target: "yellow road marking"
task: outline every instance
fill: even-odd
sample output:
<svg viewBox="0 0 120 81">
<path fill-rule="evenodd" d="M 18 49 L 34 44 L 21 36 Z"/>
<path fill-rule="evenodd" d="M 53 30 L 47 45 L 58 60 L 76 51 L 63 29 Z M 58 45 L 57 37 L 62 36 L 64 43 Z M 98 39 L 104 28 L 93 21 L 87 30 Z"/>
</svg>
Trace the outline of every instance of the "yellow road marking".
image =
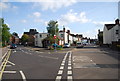
<svg viewBox="0 0 120 81">
<path fill-rule="evenodd" d="M 11 50 L 9 50 L 8 54 L 3 63 L 4 63 L 3 67 L 1 69 L 0 76 L 0 80 L 2 80 L 2 76 L 4 71 L 9 58 L 11 53 Z"/>
</svg>

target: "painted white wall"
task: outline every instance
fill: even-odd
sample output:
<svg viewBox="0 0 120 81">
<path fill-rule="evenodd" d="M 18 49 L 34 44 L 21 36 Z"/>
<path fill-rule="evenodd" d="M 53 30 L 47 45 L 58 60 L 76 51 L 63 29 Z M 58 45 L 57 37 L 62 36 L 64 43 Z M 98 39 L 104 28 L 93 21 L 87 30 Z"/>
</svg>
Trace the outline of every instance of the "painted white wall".
<svg viewBox="0 0 120 81">
<path fill-rule="evenodd" d="M 73 44 L 73 38 L 70 34 L 69 36 L 69 43 L 72 44 Z"/>
<path fill-rule="evenodd" d="M 112 41 L 118 41 L 118 40 L 120 37 L 120 33 L 118 34 L 116 34 L 116 30 L 118 30 L 120 32 L 119 28 L 120 30 L 120 26 L 117 25 L 115 26 L 109 30 L 107 30 L 106 26 L 104 27 L 103 36 L 103 44 L 112 44 Z"/>
<path fill-rule="evenodd" d="M 106 26 L 104 26 L 103 35 L 103 43 L 106 44 L 111 44 L 112 43 L 111 41 L 112 37 L 111 39 L 112 33 L 111 35 L 111 30 L 107 30 Z"/>
<path fill-rule="evenodd" d="M 35 46 L 43 47 L 42 42 L 42 40 L 46 38 L 48 34 L 46 33 L 37 33 L 39 34 L 35 34 Z M 41 36 L 40 37 L 40 35 L 41 35 Z"/>
</svg>

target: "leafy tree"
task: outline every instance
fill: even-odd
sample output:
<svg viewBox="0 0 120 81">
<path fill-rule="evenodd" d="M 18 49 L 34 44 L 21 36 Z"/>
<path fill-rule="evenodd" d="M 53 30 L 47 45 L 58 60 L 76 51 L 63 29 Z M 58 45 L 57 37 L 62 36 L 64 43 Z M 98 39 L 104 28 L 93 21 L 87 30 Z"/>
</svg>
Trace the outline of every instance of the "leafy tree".
<svg viewBox="0 0 120 81">
<path fill-rule="evenodd" d="M 28 42 L 29 38 L 30 37 L 26 34 L 23 34 L 21 38 L 22 43 Z"/>
<path fill-rule="evenodd" d="M 58 21 L 50 20 L 52 21 L 49 21 L 48 25 L 47 30 L 50 35 L 51 36 L 58 35 L 58 30 L 59 32 L 58 25 Z"/>
<path fill-rule="evenodd" d="M 3 46 L 7 45 L 7 44 L 9 41 L 11 35 L 9 31 L 11 29 L 7 26 L 9 25 L 4 24 L 4 19 L 2 18 L 1 17 L 0 22 L 2 22 L 2 27 L 0 29 L 2 33 L 1 35 L 2 37 L 2 42 Z"/>
</svg>

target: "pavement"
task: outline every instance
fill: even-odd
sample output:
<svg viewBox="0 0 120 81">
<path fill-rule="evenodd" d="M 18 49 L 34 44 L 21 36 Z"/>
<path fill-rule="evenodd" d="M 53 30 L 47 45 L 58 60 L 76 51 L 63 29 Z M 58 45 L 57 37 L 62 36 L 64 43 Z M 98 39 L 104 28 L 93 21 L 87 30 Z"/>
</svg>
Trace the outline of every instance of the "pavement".
<svg viewBox="0 0 120 81">
<path fill-rule="evenodd" d="M 44 48 L 34 48 L 28 47 L 18 46 L 18 48 L 12 50 L 11 55 L 9 59 L 5 69 L 2 77 L 3 81 L 6 80 L 13 80 L 11 81 L 18 79 L 16 80 L 27 81 L 35 81 L 33 80 L 42 81 L 40 80 L 45 81 L 43 80 L 50 81 L 118 81 L 119 75 L 118 70 L 119 72 L 118 67 L 119 60 L 118 58 L 120 54 L 116 51 L 113 51 L 107 48 L 100 48 L 97 46 L 86 46 L 83 48 L 77 48 L 79 49 L 73 48 L 66 48 L 63 50 L 56 51 L 52 50 L 53 51 L 42 49 Z"/>
</svg>

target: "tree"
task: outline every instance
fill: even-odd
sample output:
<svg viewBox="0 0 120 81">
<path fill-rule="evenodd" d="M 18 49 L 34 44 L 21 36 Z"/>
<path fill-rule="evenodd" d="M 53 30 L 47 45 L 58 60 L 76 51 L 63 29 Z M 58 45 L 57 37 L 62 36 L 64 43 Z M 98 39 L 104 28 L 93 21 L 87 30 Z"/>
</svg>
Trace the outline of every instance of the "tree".
<svg viewBox="0 0 120 81">
<path fill-rule="evenodd" d="M 58 30 L 59 32 L 58 25 L 58 21 L 50 20 L 52 21 L 49 21 L 48 25 L 47 30 L 50 35 L 51 36 L 58 35 Z"/>
<path fill-rule="evenodd" d="M 3 46 L 6 46 L 9 41 L 11 35 L 9 31 L 11 29 L 7 26 L 9 25 L 4 24 L 4 19 L 2 18 L 1 17 L 0 22 L 2 22 L 2 27 L 0 29 L 2 32 L 2 42 Z"/>
<path fill-rule="evenodd" d="M 48 25 L 47 30 L 49 34 L 49 36 L 45 39 L 49 39 L 49 40 L 51 44 L 56 42 L 57 43 L 59 41 L 58 36 L 59 29 L 58 26 L 58 21 L 50 20 L 52 21 L 49 21 Z M 54 35 L 56 35 L 56 39 L 54 39 Z"/>
<path fill-rule="evenodd" d="M 30 37 L 26 34 L 23 34 L 21 38 L 21 42 L 23 43 L 28 42 L 29 38 Z"/>
</svg>

